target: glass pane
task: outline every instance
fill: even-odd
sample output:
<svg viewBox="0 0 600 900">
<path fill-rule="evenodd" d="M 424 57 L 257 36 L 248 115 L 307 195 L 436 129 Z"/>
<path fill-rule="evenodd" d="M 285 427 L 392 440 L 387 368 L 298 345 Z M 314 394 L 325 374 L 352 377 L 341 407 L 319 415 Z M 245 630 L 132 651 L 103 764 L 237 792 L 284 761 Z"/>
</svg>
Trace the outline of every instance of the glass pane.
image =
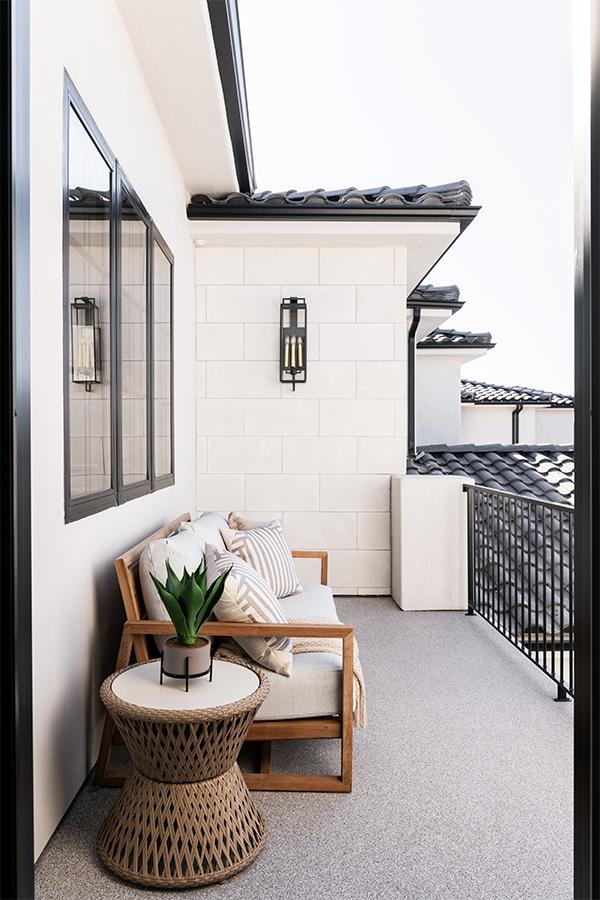
<svg viewBox="0 0 600 900">
<path fill-rule="evenodd" d="M 147 227 L 124 190 L 122 195 L 121 212 L 121 347 L 122 401 L 121 410 L 123 466 L 123 484 L 127 485 L 146 480 L 148 476 L 147 443 L 147 281 L 146 277 Z"/>
<path fill-rule="evenodd" d="M 85 129 L 75 111 L 71 108 L 69 120 L 69 170 L 68 177 L 69 199 L 69 290 L 69 352 L 70 484 L 72 498 L 81 497 L 111 488 L 110 309 L 110 221 L 111 171 Z"/>
<path fill-rule="evenodd" d="M 155 476 L 158 477 L 172 473 L 171 444 L 171 408 L 172 404 L 171 387 L 171 294 L 172 268 L 171 264 L 158 244 L 154 242 L 154 270 L 153 274 L 154 286 L 154 406 L 155 432 L 154 438 L 155 462 Z"/>
</svg>

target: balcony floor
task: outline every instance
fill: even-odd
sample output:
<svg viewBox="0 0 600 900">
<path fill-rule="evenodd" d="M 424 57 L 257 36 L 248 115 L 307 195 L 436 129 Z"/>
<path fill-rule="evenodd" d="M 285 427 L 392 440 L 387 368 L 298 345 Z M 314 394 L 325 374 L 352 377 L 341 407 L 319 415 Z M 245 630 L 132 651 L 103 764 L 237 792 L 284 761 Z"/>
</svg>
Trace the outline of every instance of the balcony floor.
<svg viewBox="0 0 600 900">
<path fill-rule="evenodd" d="M 256 794 L 269 824 L 268 846 L 253 866 L 223 885 L 185 892 L 185 896 L 231 900 L 314 900 L 339 896 L 347 900 L 363 900 L 367 897 L 460 900 L 526 898 L 530 900 L 555 900 L 572 897 L 572 703 L 553 703 L 554 685 L 482 620 L 456 612 L 401 613 L 389 597 L 338 599 L 339 618 L 355 623 L 367 686 L 368 727 L 365 733 L 355 730 L 354 787 L 352 795 Z M 100 867 L 94 853 L 95 832 L 115 797 L 114 789 L 90 790 L 84 787 L 39 861 L 36 874 L 36 900 L 87 900 L 139 898 L 145 891 L 116 880 Z M 277 746 L 273 766 L 289 761 L 298 770 L 336 771 L 338 742 Z M 155 898 L 178 895 L 152 891 Z"/>
</svg>

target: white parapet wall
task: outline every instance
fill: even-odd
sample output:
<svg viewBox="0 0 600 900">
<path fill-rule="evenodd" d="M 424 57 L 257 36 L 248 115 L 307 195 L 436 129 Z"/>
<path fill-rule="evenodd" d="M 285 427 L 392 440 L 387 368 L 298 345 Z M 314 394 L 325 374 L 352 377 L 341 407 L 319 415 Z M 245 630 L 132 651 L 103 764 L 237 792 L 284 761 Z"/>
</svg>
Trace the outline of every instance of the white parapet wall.
<svg viewBox="0 0 600 900">
<path fill-rule="evenodd" d="M 455 610 L 467 608 L 467 496 L 463 489 L 463 484 L 474 484 L 473 480 L 462 476 L 448 476 L 398 475 L 391 478 L 392 585 L 392 596 L 402 610 Z"/>
</svg>

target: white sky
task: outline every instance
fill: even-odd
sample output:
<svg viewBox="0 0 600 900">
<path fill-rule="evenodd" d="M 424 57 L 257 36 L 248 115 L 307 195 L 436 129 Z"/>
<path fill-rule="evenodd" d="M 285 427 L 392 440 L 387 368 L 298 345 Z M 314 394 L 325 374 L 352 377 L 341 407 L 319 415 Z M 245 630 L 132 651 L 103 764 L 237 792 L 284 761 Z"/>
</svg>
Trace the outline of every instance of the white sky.
<svg viewBox="0 0 600 900">
<path fill-rule="evenodd" d="M 463 376 L 562 391 L 572 391 L 572 157 L 570 2 L 566 0 L 507 0 L 493 4 L 479 0 L 239 0 L 255 165 L 259 189 L 371 187 L 382 185 L 436 184 L 465 178 L 472 186 L 475 202 L 483 207 L 477 218 L 426 280 L 439 284 L 458 283 L 466 307 L 448 323 L 452 328 L 491 331 L 498 347 L 463 369 Z"/>
</svg>

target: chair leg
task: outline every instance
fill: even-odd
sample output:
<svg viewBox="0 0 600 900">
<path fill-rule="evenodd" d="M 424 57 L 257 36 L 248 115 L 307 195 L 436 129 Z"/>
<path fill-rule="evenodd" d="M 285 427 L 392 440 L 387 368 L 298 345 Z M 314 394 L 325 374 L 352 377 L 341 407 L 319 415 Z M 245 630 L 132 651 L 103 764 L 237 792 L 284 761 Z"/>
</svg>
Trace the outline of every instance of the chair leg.
<svg viewBox="0 0 600 900">
<path fill-rule="evenodd" d="M 343 639 L 342 712 L 341 759 L 341 782 L 345 791 L 350 792 L 352 788 L 353 734 L 353 674 L 354 652 L 354 636 L 350 635 Z"/>
<path fill-rule="evenodd" d="M 120 782 L 121 776 L 110 771 L 111 753 L 114 742 L 116 727 L 113 719 L 107 712 L 103 731 L 99 754 L 95 769 L 94 780 L 95 786 L 111 786 Z M 123 628 L 120 644 L 115 667 L 115 671 L 127 666 L 130 660 L 133 644 L 132 635 Z"/>
<path fill-rule="evenodd" d="M 259 770 L 261 774 L 269 774 L 271 771 L 272 749 L 272 741 L 268 740 L 269 741 L 262 741 L 260 745 L 260 766 Z"/>
</svg>

